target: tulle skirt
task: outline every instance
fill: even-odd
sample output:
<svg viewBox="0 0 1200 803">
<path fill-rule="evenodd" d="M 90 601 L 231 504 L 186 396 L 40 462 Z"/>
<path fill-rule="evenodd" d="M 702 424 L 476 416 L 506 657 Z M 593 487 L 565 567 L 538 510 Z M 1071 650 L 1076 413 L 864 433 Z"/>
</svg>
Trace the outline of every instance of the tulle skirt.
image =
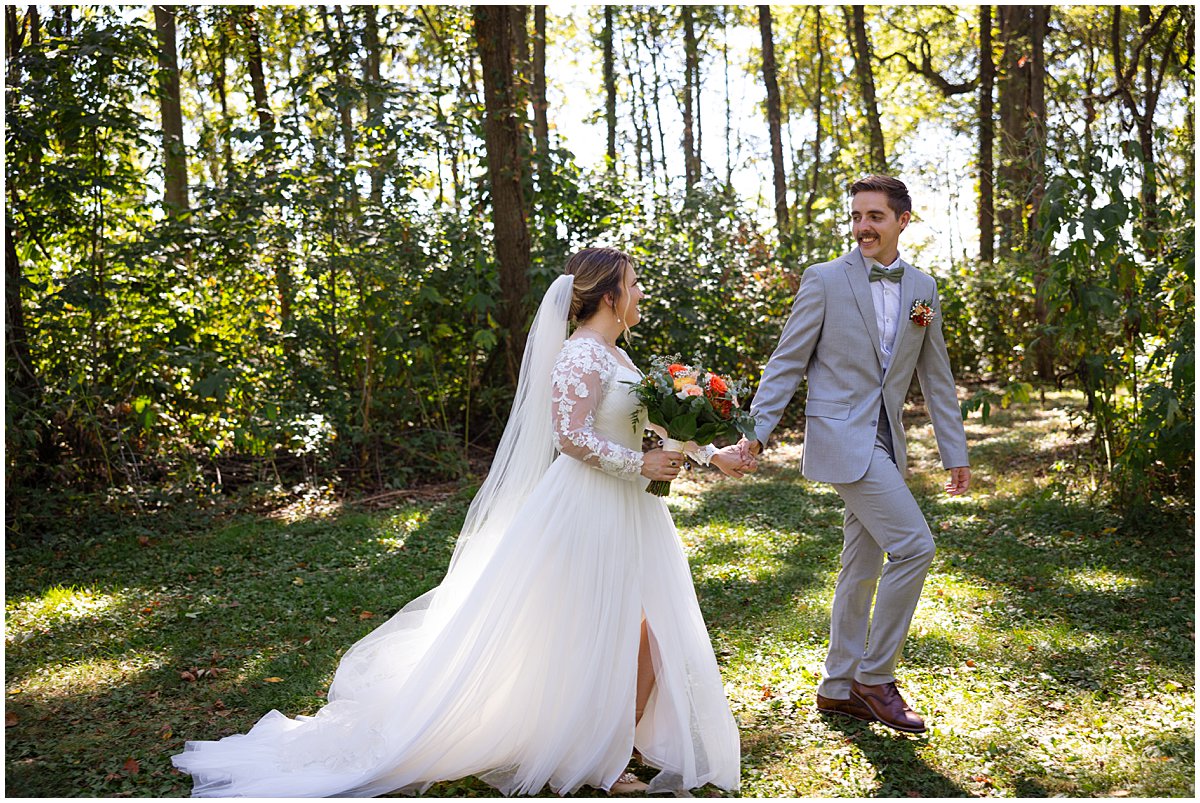
<svg viewBox="0 0 1200 803">
<path fill-rule="evenodd" d="M 548 785 L 555 793 L 569 793 L 584 785 L 608 789 L 625 769 L 635 745 L 645 764 L 657 769 L 650 791 L 683 790 L 711 783 L 731 791 L 738 787 L 740 756 L 738 734 L 695 594 L 687 562 L 665 503 L 643 491 L 646 481 L 619 480 L 568 457 L 556 459 L 514 519 L 486 548 L 467 551 L 437 587 L 411 603 L 347 651 L 337 669 L 327 705 L 311 717 L 268 712 L 248 733 L 213 741 L 188 742 L 173 764 L 193 776 L 195 796 L 370 796 L 391 792 L 420 793 L 436 782 L 475 775 L 505 794 L 535 794 Z M 643 616 L 649 626 L 656 685 L 640 721 L 635 725 L 637 660 Z"/>
</svg>

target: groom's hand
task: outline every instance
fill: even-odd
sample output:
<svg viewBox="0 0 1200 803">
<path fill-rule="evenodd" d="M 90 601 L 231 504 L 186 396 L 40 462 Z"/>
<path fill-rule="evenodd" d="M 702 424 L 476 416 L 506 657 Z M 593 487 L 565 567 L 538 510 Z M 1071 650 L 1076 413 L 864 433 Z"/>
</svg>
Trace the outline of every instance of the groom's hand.
<svg viewBox="0 0 1200 803">
<path fill-rule="evenodd" d="M 740 478 L 746 473 L 753 473 L 757 467 L 757 461 L 751 456 L 747 457 L 738 443 L 720 449 L 710 458 L 710 463 L 716 467 L 729 477 Z"/>
<path fill-rule="evenodd" d="M 969 487 L 971 474 L 970 467 L 964 467 L 949 468 L 950 474 L 950 478 L 945 487 L 946 493 L 952 496 L 956 496 L 965 493 Z"/>
<path fill-rule="evenodd" d="M 739 441 L 737 446 L 743 453 L 747 460 L 754 460 L 762 451 L 762 444 L 757 440 L 750 440 L 743 436 Z"/>
</svg>

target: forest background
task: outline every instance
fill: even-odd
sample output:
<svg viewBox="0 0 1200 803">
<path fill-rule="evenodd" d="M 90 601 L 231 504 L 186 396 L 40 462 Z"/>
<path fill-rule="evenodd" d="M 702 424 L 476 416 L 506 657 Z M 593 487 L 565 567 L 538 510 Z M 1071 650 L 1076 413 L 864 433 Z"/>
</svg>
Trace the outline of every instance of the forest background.
<svg viewBox="0 0 1200 803">
<path fill-rule="evenodd" d="M 635 255 L 649 301 L 630 354 L 682 352 L 754 383 L 775 342 L 805 267 L 848 251 L 847 185 L 869 171 L 896 173 L 915 188 L 919 223 L 937 231 L 903 244 L 912 261 L 939 278 L 944 328 L 968 414 L 1064 388 L 1083 394 L 1075 432 L 1088 447 L 1054 466 L 1067 489 L 1084 487 L 1128 517 L 1152 504 L 1191 508 L 1194 483 L 1194 9 L 1189 6 L 183 6 L 5 6 L 6 539 L 11 546 L 52 536 L 55 509 L 99 505 L 139 511 L 238 492 L 368 494 L 477 475 L 505 423 L 526 329 L 537 299 L 574 249 L 603 242 Z"/>
</svg>

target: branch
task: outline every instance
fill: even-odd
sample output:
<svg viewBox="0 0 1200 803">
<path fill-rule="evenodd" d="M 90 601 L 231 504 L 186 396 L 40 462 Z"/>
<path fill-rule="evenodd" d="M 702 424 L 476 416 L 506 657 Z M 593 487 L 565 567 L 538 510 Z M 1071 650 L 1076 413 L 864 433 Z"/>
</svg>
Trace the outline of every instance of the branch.
<svg viewBox="0 0 1200 803">
<path fill-rule="evenodd" d="M 1165 7 L 1161 14 L 1144 30 L 1131 55 L 1128 71 L 1122 67 L 1123 54 L 1120 31 L 1121 6 L 1114 6 L 1110 37 L 1117 83 L 1117 87 L 1112 91 L 1099 98 L 1105 102 L 1120 95 L 1136 117 L 1137 114 L 1136 102 L 1128 86 L 1135 76 L 1143 49 L 1158 31 L 1171 7 Z"/>
<path fill-rule="evenodd" d="M 878 58 L 880 62 L 885 62 L 893 58 L 899 58 L 903 60 L 910 73 L 922 75 L 946 97 L 968 93 L 973 91 L 978 87 L 979 81 L 977 77 L 966 83 L 952 83 L 933 68 L 928 43 L 921 39 L 922 63 L 919 67 L 911 61 L 905 53 L 897 52 Z"/>
</svg>

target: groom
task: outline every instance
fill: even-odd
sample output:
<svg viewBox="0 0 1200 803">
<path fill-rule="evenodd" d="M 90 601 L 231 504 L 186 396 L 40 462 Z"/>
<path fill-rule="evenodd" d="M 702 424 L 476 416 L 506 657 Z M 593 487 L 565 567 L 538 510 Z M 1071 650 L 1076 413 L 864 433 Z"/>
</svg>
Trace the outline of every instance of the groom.
<svg viewBox="0 0 1200 803">
<path fill-rule="evenodd" d="M 804 377 L 808 382 L 802 470 L 807 479 L 831 483 L 845 503 L 843 551 L 832 606 L 829 650 L 817 696 L 817 710 L 883 723 L 902 732 L 924 733 L 924 720 L 906 704 L 896 686 L 894 673 L 935 549 L 931 531 L 905 482 L 906 445 L 900 413 L 915 370 L 934 429 L 942 463 L 951 473 L 945 489 L 951 496 L 966 492 L 970 479 L 965 435 L 941 326 L 941 310 L 935 280 L 900 259 L 897 241 L 911 219 L 911 199 L 904 184 L 891 176 L 871 175 L 850 186 L 852 230 L 858 247 L 838 259 L 808 267 L 777 346 L 765 368 L 753 404 L 757 438 L 741 445 L 754 455 L 760 452 Z"/>
</svg>

